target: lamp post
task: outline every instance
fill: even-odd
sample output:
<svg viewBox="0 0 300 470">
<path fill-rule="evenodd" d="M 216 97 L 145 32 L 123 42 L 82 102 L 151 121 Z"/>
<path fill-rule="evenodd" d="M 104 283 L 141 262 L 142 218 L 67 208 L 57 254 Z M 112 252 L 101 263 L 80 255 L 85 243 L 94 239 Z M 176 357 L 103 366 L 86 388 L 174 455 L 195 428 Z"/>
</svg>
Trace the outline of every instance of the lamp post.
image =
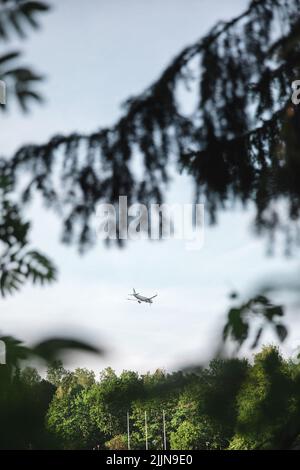
<svg viewBox="0 0 300 470">
<path fill-rule="evenodd" d="M 165 411 L 163 409 L 163 449 L 166 450 L 167 450 L 166 432 L 166 430 L 165 415 Z"/>
<path fill-rule="evenodd" d="M 147 419 L 147 411 L 145 411 L 145 440 L 146 450 L 148 450 L 148 434 Z"/>
<path fill-rule="evenodd" d="M 130 450 L 130 425 L 129 416 L 129 412 L 127 412 L 127 432 L 128 446 L 128 450 Z"/>
</svg>

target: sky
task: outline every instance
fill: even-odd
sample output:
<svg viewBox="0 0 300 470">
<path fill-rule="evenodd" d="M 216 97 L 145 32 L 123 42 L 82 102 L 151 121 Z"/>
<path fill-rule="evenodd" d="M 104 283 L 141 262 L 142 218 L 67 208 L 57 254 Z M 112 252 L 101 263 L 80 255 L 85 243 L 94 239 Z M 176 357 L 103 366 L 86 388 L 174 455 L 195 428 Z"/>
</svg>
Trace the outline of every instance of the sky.
<svg viewBox="0 0 300 470">
<path fill-rule="evenodd" d="M 298 260 L 284 257 L 282 248 L 279 244 L 273 257 L 267 257 L 267 241 L 254 237 L 250 230 L 254 213 L 250 206 L 245 212 L 240 207 L 220 215 L 217 226 L 209 227 L 206 223 L 204 247 L 199 251 L 187 251 L 182 241 L 147 242 L 129 242 L 125 249 L 105 248 L 101 241 L 84 256 L 80 256 L 75 246 L 64 247 L 60 242 L 60 222 L 36 197 L 34 204 L 26 210 L 26 216 L 33 219 L 31 239 L 33 245 L 48 254 L 59 268 L 58 282 L 44 288 L 27 285 L 18 294 L 1 301 L 1 333 L 16 335 L 29 343 L 54 335 L 83 338 L 106 348 L 107 354 L 103 357 L 84 354 L 68 357 L 66 365 L 92 368 L 97 371 L 109 365 L 117 370 L 134 369 L 143 372 L 158 368 L 173 369 L 208 357 L 219 339 L 230 292 L 236 289 L 245 298 L 255 292 L 260 283 L 298 274 Z M 42 29 L 29 35 L 28 40 L 11 44 L 24 51 L 24 60 L 46 76 L 40 88 L 46 98 L 44 106 L 35 106 L 29 115 L 24 116 L 13 107 L 9 115 L 1 120 L 1 153 L 8 156 L 24 143 L 42 143 L 56 133 L 89 132 L 114 123 L 121 114 L 120 106 L 129 96 L 141 92 L 158 76 L 174 55 L 207 32 L 216 21 L 229 19 L 241 13 L 247 5 L 247 0 L 93 0 L 84 2 L 77 0 L 48 1 L 53 5 L 52 11 L 41 19 Z M 167 195 L 170 202 L 192 203 L 192 186 L 188 176 L 175 176 Z M 133 287 L 145 295 L 159 294 L 152 306 L 126 301 Z M 300 337 L 294 326 L 285 351 L 292 351 Z M 270 333 L 264 341 L 275 340 Z"/>
</svg>

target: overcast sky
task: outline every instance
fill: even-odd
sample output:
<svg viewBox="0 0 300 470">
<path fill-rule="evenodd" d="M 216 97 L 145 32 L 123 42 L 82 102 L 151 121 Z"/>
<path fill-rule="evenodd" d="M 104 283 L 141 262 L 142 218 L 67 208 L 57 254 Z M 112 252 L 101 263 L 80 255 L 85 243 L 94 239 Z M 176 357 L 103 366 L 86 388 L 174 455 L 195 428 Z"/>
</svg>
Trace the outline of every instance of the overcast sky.
<svg viewBox="0 0 300 470">
<path fill-rule="evenodd" d="M 206 227 L 204 248 L 197 252 L 186 251 L 181 241 L 154 242 L 131 242 L 124 251 L 116 248 L 106 249 L 101 242 L 83 257 L 79 256 L 75 247 L 65 247 L 59 243 L 60 225 L 56 217 L 37 201 L 27 213 L 34 218 L 31 242 L 53 258 L 59 269 L 59 281 L 52 286 L 40 288 L 27 286 L 18 294 L 1 302 L 1 331 L 31 341 L 54 334 L 82 336 L 96 344 L 107 346 L 109 353 L 104 359 L 83 355 L 73 358 L 70 364 L 91 367 L 97 370 L 109 365 L 117 369 L 132 368 L 141 371 L 152 370 L 158 367 L 171 368 L 206 357 L 218 337 L 228 302 L 228 293 L 234 289 L 246 296 L 254 291 L 260 281 L 292 273 L 297 269 L 297 261 L 284 259 L 280 245 L 276 255 L 270 259 L 266 257 L 266 241 L 253 237 L 251 231 L 252 211 L 243 212 L 237 207 L 233 213 L 223 214 L 214 228 Z M 154 80 L 175 54 L 209 30 L 217 20 L 226 20 L 240 13 L 248 4 L 245 0 L 103 0 L 62 0 L 52 2 L 53 10 L 42 18 L 42 29 L 30 35 L 28 40 L 20 45 L 25 54 L 24 59 L 47 77 L 41 88 L 46 98 L 44 107 L 35 106 L 30 116 L 23 116 L 15 110 L 6 118 L 1 117 L 1 152 L 8 156 L 22 144 L 44 142 L 55 133 L 88 132 L 114 123 L 120 114 L 120 105 L 128 96 L 139 93 Z M 169 201 L 190 203 L 192 198 L 191 181 L 186 177 L 177 177 L 170 190 Z M 133 287 L 146 295 L 159 294 L 153 306 L 135 304 L 125 299 Z M 293 330 L 289 340 L 292 348 L 297 340 L 297 331 Z"/>
</svg>

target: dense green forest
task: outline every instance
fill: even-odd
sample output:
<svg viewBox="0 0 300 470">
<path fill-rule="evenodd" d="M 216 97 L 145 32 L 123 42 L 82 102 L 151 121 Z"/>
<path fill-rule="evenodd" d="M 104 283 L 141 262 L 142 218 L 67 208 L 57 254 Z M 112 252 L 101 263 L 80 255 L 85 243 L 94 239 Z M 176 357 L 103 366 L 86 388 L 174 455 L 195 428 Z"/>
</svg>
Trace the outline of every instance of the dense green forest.
<svg viewBox="0 0 300 470">
<path fill-rule="evenodd" d="M 7 425 L 1 434 L 1 448 L 48 449 L 127 449 L 127 412 L 129 417 L 131 449 L 145 449 L 145 410 L 147 414 L 148 449 L 163 449 L 163 410 L 165 414 L 167 448 L 183 450 L 254 449 L 268 449 L 297 448 L 300 431 L 300 363 L 298 358 L 284 359 L 276 346 L 266 346 L 250 360 L 234 358 L 229 359 L 215 358 L 206 367 L 170 373 L 161 370 L 141 375 L 134 371 L 125 370 L 119 375 L 110 368 L 105 368 L 97 378 L 94 372 L 79 368 L 72 372 L 64 368 L 61 361 L 54 361 L 48 368 L 46 377 L 42 378 L 34 367 L 15 368 L 8 387 L 1 390 L 0 407 L 1 422 Z"/>
</svg>

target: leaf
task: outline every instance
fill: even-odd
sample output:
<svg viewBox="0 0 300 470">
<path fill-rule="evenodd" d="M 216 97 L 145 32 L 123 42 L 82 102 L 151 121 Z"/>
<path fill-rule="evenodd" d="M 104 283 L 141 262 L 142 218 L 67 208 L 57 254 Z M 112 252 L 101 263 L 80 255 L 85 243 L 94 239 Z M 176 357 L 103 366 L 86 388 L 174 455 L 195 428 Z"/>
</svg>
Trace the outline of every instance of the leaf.
<svg viewBox="0 0 300 470">
<path fill-rule="evenodd" d="M 30 68 L 26 67 L 18 67 L 9 70 L 2 74 L 3 77 L 7 77 L 11 76 L 19 82 L 19 87 L 21 83 L 22 83 L 30 81 L 37 81 L 42 79 L 42 76 L 38 75 L 31 70 Z"/>
<path fill-rule="evenodd" d="M 25 15 L 31 14 L 34 12 L 44 12 L 49 11 L 50 7 L 50 5 L 44 2 L 34 1 L 27 1 L 20 5 L 20 9 Z"/>
<path fill-rule="evenodd" d="M 262 326 L 257 331 L 251 346 L 251 349 L 257 347 L 262 335 L 264 327 L 268 324 L 272 324 L 275 328 L 277 334 L 281 341 L 284 341 L 288 333 L 286 327 L 279 323 L 275 323 L 276 318 L 284 316 L 284 310 L 283 306 L 275 305 L 264 295 L 257 295 L 238 307 L 231 308 L 228 313 L 228 320 L 223 330 L 223 338 L 224 342 L 230 335 L 233 340 L 238 342 L 240 345 L 248 338 L 250 323 L 252 318 L 259 318 L 264 321 Z"/>
<path fill-rule="evenodd" d="M 6 351 L 6 364 L 15 366 L 17 365 L 19 361 L 27 359 L 30 355 L 31 354 L 30 349 L 23 344 L 23 342 L 11 336 L 1 336 L 0 339 L 2 341 L 5 343 Z"/>
<path fill-rule="evenodd" d="M 259 295 L 255 297 L 250 301 L 253 303 L 258 303 L 263 305 L 266 306 L 270 305 L 270 301 L 269 300 L 266 296 L 260 295 Z"/>
<path fill-rule="evenodd" d="M 28 105 L 29 99 L 33 99 L 36 101 L 42 102 L 43 101 L 41 96 L 36 93 L 33 92 L 28 90 L 24 90 L 20 91 L 17 91 L 16 97 L 17 97 L 19 104 L 23 111 L 23 112 L 27 113 L 29 111 L 29 107 Z"/>
<path fill-rule="evenodd" d="M 275 326 L 276 332 L 281 342 L 285 341 L 285 340 L 288 335 L 288 331 L 286 327 L 282 324 L 277 323 Z"/>
<path fill-rule="evenodd" d="M 30 101 L 33 100 L 40 103 L 43 101 L 41 96 L 35 89 L 35 84 L 43 80 L 42 76 L 34 72 L 31 68 L 27 67 L 16 66 L 12 68 L 8 68 L 9 61 L 19 56 L 19 52 L 12 52 L 4 56 L 0 56 L 0 79 L 5 80 L 8 97 L 13 96 L 17 99 L 19 105 L 24 112 L 28 112 Z M 0 108 L 4 111 L 8 106 Z M 7 103 L 11 102 L 9 97 Z"/>
<path fill-rule="evenodd" d="M 0 294 L 4 296 L 11 294 L 20 289 L 21 286 L 28 281 L 42 284 L 46 282 L 50 283 L 56 279 L 57 273 L 56 268 L 50 259 L 37 250 L 28 249 L 28 234 L 30 227 L 30 223 L 22 220 L 18 206 L 10 201 L 11 182 L 8 175 L 1 171 L 1 160 L 0 162 L 0 240 L 4 246 L 4 250 L 0 255 Z"/>
<path fill-rule="evenodd" d="M 242 317 L 243 312 L 243 308 L 237 309 L 239 308 L 231 308 L 228 314 L 228 321 L 224 329 L 223 334 L 224 340 L 230 335 L 235 340 L 242 344 L 245 339 L 247 338 L 249 325 Z"/>
<path fill-rule="evenodd" d="M 22 280 L 19 272 L 18 269 L 11 269 L 13 270 L 1 272 L 0 275 L 0 291 L 3 297 L 8 293 L 11 294 L 15 291 L 19 290 L 20 285 L 22 284 Z"/>
<path fill-rule="evenodd" d="M 13 10 L 9 12 L 8 19 L 15 30 L 18 36 L 23 39 L 26 37 L 26 34 L 25 34 L 22 26 L 21 17 L 18 11 L 17 10 Z"/>
<path fill-rule="evenodd" d="M 75 339 L 59 338 L 53 338 L 42 342 L 36 345 L 32 350 L 34 354 L 48 361 L 52 361 L 56 359 L 63 352 L 70 349 L 74 350 L 78 350 L 98 354 L 104 354 L 104 350 L 102 348 L 96 347 L 84 342 Z"/>
<path fill-rule="evenodd" d="M 276 318 L 277 316 L 281 317 L 284 316 L 284 308 L 281 306 L 272 306 L 264 310 L 264 315 L 269 321 L 273 321 L 275 316 Z"/>
<path fill-rule="evenodd" d="M 2 65 L 8 62 L 17 58 L 21 55 L 19 51 L 15 51 L 8 53 L 4 55 L 0 56 L 0 65 Z"/>
<path fill-rule="evenodd" d="M 263 331 L 263 327 L 260 327 L 258 330 L 253 343 L 252 342 L 251 349 L 252 349 L 256 348 L 258 344 L 261 337 Z"/>
<path fill-rule="evenodd" d="M 51 8 L 47 3 L 37 1 L 15 0 L 11 0 L 7 6 L 1 2 L 0 19 L 0 38 L 7 40 L 12 35 L 9 33 L 14 32 L 18 37 L 25 38 L 26 36 L 24 25 L 29 25 L 33 28 L 37 28 L 39 24 L 36 19 L 36 14 L 45 13 Z"/>
<path fill-rule="evenodd" d="M 34 283 L 38 281 L 42 284 L 44 280 L 50 282 L 56 280 L 56 269 L 50 260 L 45 256 L 39 252 L 34 250 L 31 250 L 26 253 L 23 260 L 23 264 L 25 264 L 27 268 L 27 277 L 32 279 Z"/>
<path fill-rule="evenodd" d="M 40 343 L 33 347 L 25 346 L 24 343 L 16 338 L 9 336 L 1 336 L 0 340 L 4 342 L 6 347 L 6 361 L 8 365 L 18 366 L 20 361 L 34 357 L 37 357 L 49 362 L 61 357 L 62 353 L 68 350 L 78 350 L 98 354 L 104 354 L 104 350 L 101 348 L 97 348 L 87 343 L 71 338 L 50 338 Z"/>
</svg>

